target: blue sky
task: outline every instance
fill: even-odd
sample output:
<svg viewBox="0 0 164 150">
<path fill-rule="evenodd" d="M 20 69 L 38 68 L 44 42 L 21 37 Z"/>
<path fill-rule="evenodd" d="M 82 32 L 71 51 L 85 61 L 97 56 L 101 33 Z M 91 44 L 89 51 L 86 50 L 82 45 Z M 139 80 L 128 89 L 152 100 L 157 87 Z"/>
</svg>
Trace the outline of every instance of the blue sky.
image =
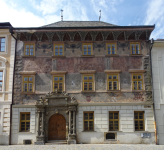
<svg viewBox="0 0 164 150">
<path fill-rule="evenodd" d="M 37 27 L 59 21 L 61 20 L 60 13 L 61 8 L 64 10 L 63 15 L 65 21 L 98 21 L 99 17 L 99 10 L 101 10 L 101 21 L 102 21 L 122 26 L 137 25 L 156 25 L 155 29 L 151 36 L 155 39 L 164 38 L 164 0 L 0 0 L 0 22 L 9 22 L 15 27 Z"/>
</svg>

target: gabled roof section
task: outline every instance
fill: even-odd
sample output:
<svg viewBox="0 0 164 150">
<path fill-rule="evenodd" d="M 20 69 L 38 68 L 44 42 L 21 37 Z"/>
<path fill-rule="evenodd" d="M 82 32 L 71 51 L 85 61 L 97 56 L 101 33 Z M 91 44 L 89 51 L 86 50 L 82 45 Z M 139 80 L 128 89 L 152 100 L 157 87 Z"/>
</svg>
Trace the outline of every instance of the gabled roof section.
<svg viewBox="0 0 164 150">
<path fill-rule="evenodd" d="M 42 26 L 39 28 L 52 27 L 98 27 L 107 26 L 105 27 L 109 26 L 107 27 L 112 26 L 118 26 L 116 25 L 100 21 L 58 21 L 60 22 L 56 22 L 48 25 Z"/>
</svg>

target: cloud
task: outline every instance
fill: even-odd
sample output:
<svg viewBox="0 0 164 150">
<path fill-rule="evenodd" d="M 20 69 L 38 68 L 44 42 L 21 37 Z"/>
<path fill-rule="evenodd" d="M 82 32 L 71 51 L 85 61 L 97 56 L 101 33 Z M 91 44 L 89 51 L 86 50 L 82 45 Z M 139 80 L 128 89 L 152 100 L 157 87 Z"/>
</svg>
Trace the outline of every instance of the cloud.
<svg viewBox="0 0 164 150">
<path fill-rule="evenodd" d="M 89 20 L 87 16 L 87 10 L 85 6 L 78 0 L 41 0 L 39 3 L 34 0 L 29 0 L 33 7 L 37 9 L 37 11 L 41 12 L 44 18 L 47 15 L 58 14 L 60 17 L 60 10 L 63 9 L 63 16 L 64 20 L 80 20 L 85 21 Z M 60 21 L 59 19 L 58 21 Z"/>
<path fill-rule="evenodd" d="M 99 10 L 101 10 L 102 14 L 102 20 L 106 21 L 107 23 L 108 21 L 109 19 L 111 23 L 116 23 L 117 21 L 118 20 L 114 17 L 113 13 L 116 13 L 117 11 L 117 5 L 123 1 L 124 0 L 91 0 L 91 6 L 92 6 L 94 11 L 97 16 L 99 16 Z"/>
<path fill-rule="evenodd" d="M 38 16 L 33 14 L 33 13 L 22 8 L 17 9 L 17 5 L 14 3 L 10 1 L 2 0 L 0 0 L 0 7 L 1 5 L 0 14 L 1 14 L 0 21 L 3 22 L 9 22 L 15 27 L 29 27 L 33 26 L 35 27 L 40 26 L 45 24 L 45 19 L 42 18 Z"/>
<path fill-rule="evenodd" d="M 152 38 L 156 39 L 160 38 L 164 38 L 164 1 L 162 0 L 152 0 L 147 3 L 147 7 L 146 16 L 144 22 L 145 25 L 151 25 L 155 24 L 156 26 L 155 25 L 155 30 L 152 32 L 151 37 Z"/>
</svg>

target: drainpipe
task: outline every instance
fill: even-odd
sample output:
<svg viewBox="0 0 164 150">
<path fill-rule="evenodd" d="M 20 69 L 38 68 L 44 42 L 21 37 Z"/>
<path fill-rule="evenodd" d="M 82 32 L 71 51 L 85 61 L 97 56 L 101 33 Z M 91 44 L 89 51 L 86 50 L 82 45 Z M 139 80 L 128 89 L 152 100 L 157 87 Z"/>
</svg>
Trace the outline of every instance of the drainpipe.
<svg viewBox="0 0 164 150">
<path fill-rule="evenodd" d="M 156 145 L 158 145 L 157 134 L 156 120 L 156 116 L 155 113 L 156 115 L 155 110 L 154 98 L 154 94 L 153 83 L 153 79 L 152 66 L 152 58 L 151 53 L 154 42 L 154 41 L 153 37 L 150 41 L 150 45 L 151 43 L 150 48 L 150 57 L 151 71 L 151 78 L 152 88 L 152 92 L 153 104 L 153 108 L 154 112 L 153 110 L 154 114 L 154 118 L 155 132 L 155 137 Z"/>
<path fill-rule="evenodd" d="M 13 79 L 12 92 L 12 102 L 10 108 L 11 108 L 10 115 L 10 134 L 9 141 L 9 145 L 11 145 L 11 134 L 12 120 L 12 107 L 14 95 L 14 76 L 15 68 L 16 54 L 17 40 L 17 38 L 12 34 L 14 34 L 13 29 L 13 27 L 10 27 L 9 30 L 11 34 L 11 35 L 15 40 L 15 53 L 14 60 L 13 73 Z"/>
</svg>

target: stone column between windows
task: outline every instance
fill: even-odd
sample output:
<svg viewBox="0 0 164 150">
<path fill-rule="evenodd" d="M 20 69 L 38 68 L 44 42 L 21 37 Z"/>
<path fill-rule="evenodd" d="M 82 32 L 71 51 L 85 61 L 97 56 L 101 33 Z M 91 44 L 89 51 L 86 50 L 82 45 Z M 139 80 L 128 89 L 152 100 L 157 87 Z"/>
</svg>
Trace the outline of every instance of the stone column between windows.
<svg viewBox="0 0 164 150">
<path fill-rule="evenodd" d="M 75 116 L 76 118 L 75 113 L 77 112 L 73 111 L 73 134 L 77 134 L 75 132 Z"/>
<path fill-rule="evenodd" d="M 44 110 L 42 113 L 42 125 L 41 128 L 42 126 L 41 132 L 41 136 L 44 136 Z"/>
<path fill-rule="evenodd" d="M 37 136 L 39 136 L 40 130 L 40 111 L 38 111 L 38 119 L 37 117 L 38 123 L 38 130 L 37 133 L 38 131 Z"/>
<path fill-rule="evenodd" d="M 71 134 L 71 111 L 69 111 L 69 134 Z"/>
</svg>

